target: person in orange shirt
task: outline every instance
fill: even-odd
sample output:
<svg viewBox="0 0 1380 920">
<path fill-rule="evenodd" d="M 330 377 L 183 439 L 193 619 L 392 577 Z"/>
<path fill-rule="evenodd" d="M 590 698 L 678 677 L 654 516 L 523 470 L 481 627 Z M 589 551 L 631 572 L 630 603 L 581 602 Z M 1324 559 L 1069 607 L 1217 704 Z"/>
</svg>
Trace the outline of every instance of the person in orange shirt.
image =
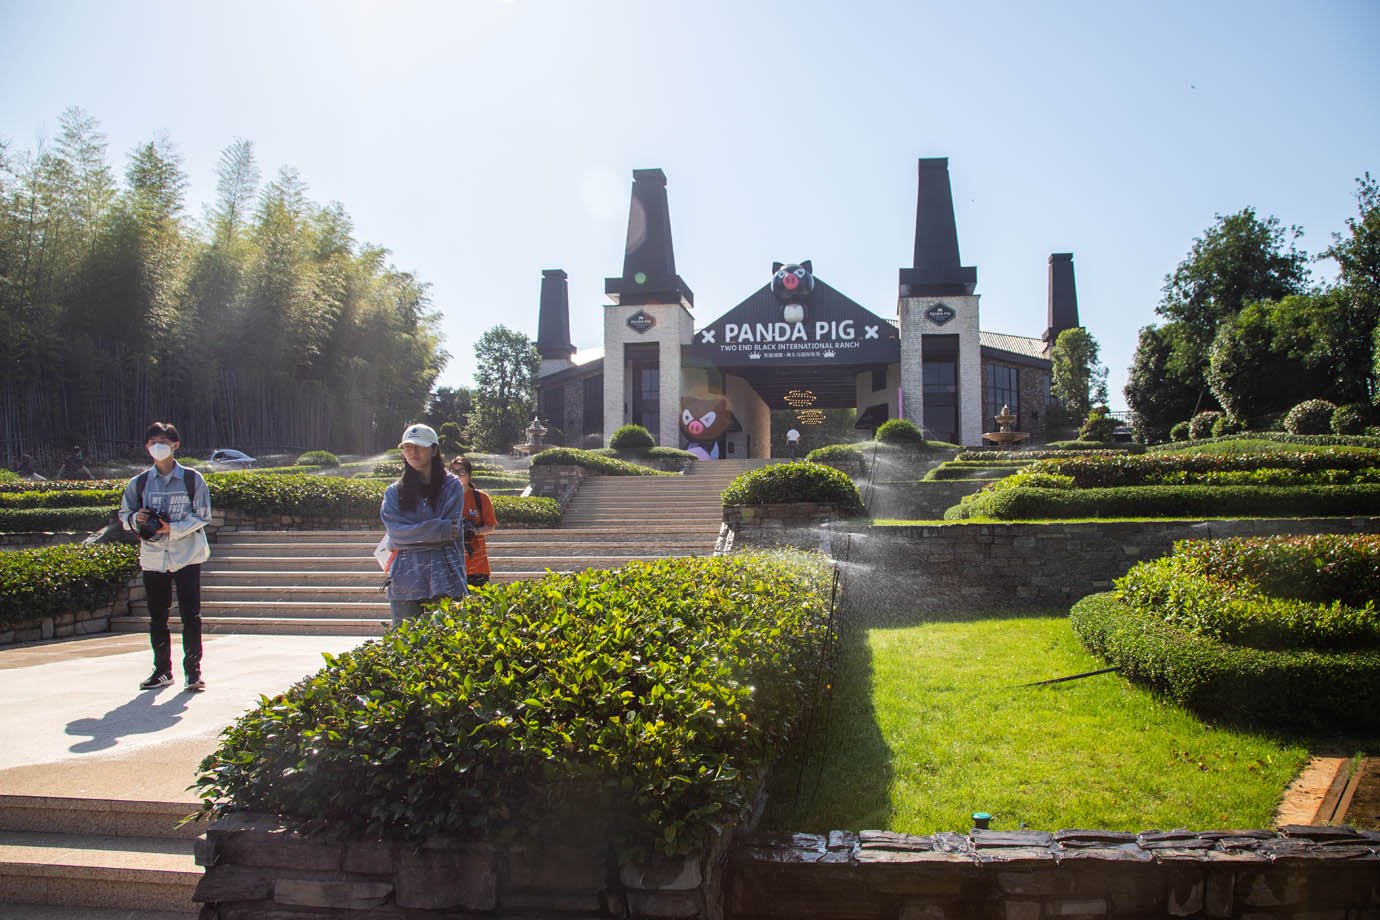
<svg viewBox="0 0 1380 920">
<path fill-rule="evenodd" d="M 484 536 L 497 530 L 497 521 L 490 496 L 485 492 L 476 488 L 472 483 L 473 469 L 471 461 L 463 457 L 457 457 L 450 462 L 451 471 L 460 478 L 464 491 L 463 518 L 465 529 L 466 568 L 468 586 L 477 587 L 489 583 L 491 570 Z"/>
</svg>

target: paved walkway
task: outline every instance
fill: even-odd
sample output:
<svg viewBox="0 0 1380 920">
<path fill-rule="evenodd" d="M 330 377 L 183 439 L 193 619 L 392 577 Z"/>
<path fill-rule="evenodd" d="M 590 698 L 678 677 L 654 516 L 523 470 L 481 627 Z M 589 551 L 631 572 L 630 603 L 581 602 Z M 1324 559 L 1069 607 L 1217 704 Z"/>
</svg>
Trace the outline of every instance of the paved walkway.
<svg viewBox="0 0 1380 920">
<path fill-rule="evenodd" d="M 129 634 L 0 647 L 0 785 L 0 794 L 198 802 L 190 790 L 200 760 L 215 749 L 219 733 L 264 694 L 276 694 L 322 666 L 322 652 L 337 654 L 362 644 L 362 636 L 211 635 L 205 637 L 203 671 L 209 688 L 200 694 L 183 692 L 180 682 L 156 691 L 140 691 L 136 685 L 151 671 L 152 659 L 147 636 Z M 181 656 L 178 640 L 174 637 L 173 658 Z"/>
</svg>

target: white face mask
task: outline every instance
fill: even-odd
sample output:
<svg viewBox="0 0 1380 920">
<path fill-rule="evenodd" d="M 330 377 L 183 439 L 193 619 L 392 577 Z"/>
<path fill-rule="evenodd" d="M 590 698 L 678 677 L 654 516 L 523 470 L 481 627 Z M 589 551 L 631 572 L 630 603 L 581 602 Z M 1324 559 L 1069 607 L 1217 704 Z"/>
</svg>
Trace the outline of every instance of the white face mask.
<svg viewBox="0 0 1380 920">
<path fill-rule="evenodd" d="M 172 456 L 174 450 L 169 444 L 159 442 L 148 445 L 148 452 L 155 462 L 162 461 Z"/>
</svg>

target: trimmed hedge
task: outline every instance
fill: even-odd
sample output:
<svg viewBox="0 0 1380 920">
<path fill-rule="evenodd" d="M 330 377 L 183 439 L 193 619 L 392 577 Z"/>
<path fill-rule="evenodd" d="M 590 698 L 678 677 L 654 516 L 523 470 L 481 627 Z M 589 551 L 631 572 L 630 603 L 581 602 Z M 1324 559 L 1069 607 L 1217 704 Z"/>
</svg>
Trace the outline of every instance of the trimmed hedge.
<svg viewBox="0 0 1380 920">
<path fill-rule="evenodd" d="M 0 494 L 8 494 L 30 492 L 58 492 L 80 490 L 122 490 L 128 479 L 102 479 L 100 480 L 67 480 L 35 481 L 23 480 L 0 482 Z"/>
<path fill-rule="evenodd" d="M 492 495 L 491 500 L 494 508 L 495 516 L 500 525 L 507 524 L 523 524 L 546 527 L 554 527 L 559 523 L 561 514 L 559 502 L 552 498 Z"/>
<path fill-rule="evenodd" d="M 874 439 L 879 442 L 887 444 L 910 446 L 921 446 L 925 444 L 925 439 L 922 431 L 915 423 L 907 419 L 889 419 L 881 424 L 874 433 Z"/>
<path fill-rule="evenodd" d="M 123 491 L 122 489 L 88 489 L 54 490 L 0 493 L 0 509 L 19 508 L 44 508 L 87 507 L 110 504 L 118 505 Z"/>
<path fill-rule="evenodd" d="M 1070 489 L 1031 487 L 990 488 L 970 496 L 945 512 L 945 520 L 961 520 L 978 516 L 1004 520 L 1134 517 L 1196 518 L 1201 517 L 1312 517 L 1380 514 L 1380 485 L 1368 484 L 1341 486 L 1212 486 L 1200 485 Z"/>
<path fill-rule="evenodd" d="M 0 508 L 0 533 L 33 532 L 82 532 L 98 530 L 108 524 L 118 507 L 116 503 L 106 506 L 16 508 Z"/>
<path fill-rule="evenodd" d="M 1165 623 L 1160 617 L 1119 602 L 1111 592 L 1082 598 L 1069 612 L 1072 628 L 1089 650 L 1118 668 L 1123 676 L 1207 717 L 1240 724 L 1314 732 L 1339 729 L 1380 730 L 1380 651 L 1264 650 L 1229 644 L 1207 636 L 1196 635 Z"/>
<path fill-rule="evenodd" d="M 602 475 L 672 476 L 680 474 L 654 469 L 594 452 L 572 448 L 554 448 L 537 453 L 531 460 L 533 466 L 554 465 L 573 465 L 582 467 Z"/>
<path fill-rule="evenodd" d="M 1190 447 L 1208 444 L 1240 440 L 1260 440 L 1311 447 L 1335 446 L 1340 447 L 1358 447 L 1380 449 L 1380 437 L 1365 435 L 1312 435 L 1292 434 L 1276 431 L 1252 431 L 1218 437 L 1179 441 L 1171 444 L 1160 444 L 1146 449 L 1151 453 L 1171 453 Z"/>
<path fill-rule="evenodd" d="M 657 445 L 650 431 L 643 426 L 635 424 L 625 424 L 614 431 L 609 440 L 608 447 L 615 450 L 629 451 L 634 450 L 649 450 Z"/>
<path fill-rule="evenodd" d="M 329 467 L 334 468 L 342 465 L 337 455 L 329 451 L 323 450 L 312 450 L 303 453 L 297 457 L 294 465 L 301 466 Z"/>
<path fill-rule="evenodd" d="M 58 546 L 13 550 L 0 553 L 0 624 L 12 625 L 55 614 L 96 608 L 112 603 L 118 592 L 138 571 L 138 547 L 114 543 L 88 547 L 79 543 Z"/>
<path fill-rule="evenodd" d="M 832 467 L 806 460 L 758 467 L 736 478 L 722 493 L 723 505 L 754 505 L 788 503 L 818 503 L 831 504 L 845 516 L 860 516 L 865 512 L 859 491 L 848 475 Z"/>
<path fill-rule="evenodd" d="M 821 557 L 741 555 L 635 563 L 620 570 L 552 574 L 537 582 L 489 586 L 327 662 L 326 668 L 243 715 L 223 733 L 219 749 L 203 762 L 197 783 L 207 811 L 250 809 L 306 818 L 316 828 L 351 838 L 425 838 L 601 840 L 607 832 L 623 857 L 693 852 L 748 807 L 774 752 L 785 744 L 810 704 L 826 630 L 829 578 Z"/>
<path fill-rule="evenodd" d="M 1224 474 L 1242 473 L 1251 474 L 1265 470 L 1303 474 L 1333 474 L 1313 483 L 1297 480 L 1301 484 L 1346 484 L 1375 474 L 1365 472 L 1380 469 L 1380 454 L 1351 451 L 1324 451 L 1221 454 L 1213 453 L 1184 454 L 1104 455 L 1044 459 L 1026 468 L 1030 474 L 1045 473 L 1071 477 L 1076 488 L 1152 485 L 1213 484 L 1240 484 Z M 1254 479 L 1261 485 L 1277 484 L 1279 476 L 1275 474 Z"/>
<path fill-rule="evenodd" d="M 1331 432 L 1331 421 L 1333 414 L 1338 407 L 1330 401 L 1319 399 L 1303 401 L 1291 408 L 1284 418 L 1283 425 L 1286 432 L 1296 435 L 1325 435 Z"/>
<path fill-rule="evenodd" d="M 1314 602 L 1338 601 L 1359 608 L 1380 599 L 1380 535 L 1313 535 L 1258 538 L 1239 538 L 1204 541 L 1182 541 L 1175 546 L 1175 554 L 1190 560 L 1208 576 L 1224 581 L 1251 581 L 1271 595 Z"/>
</svg>

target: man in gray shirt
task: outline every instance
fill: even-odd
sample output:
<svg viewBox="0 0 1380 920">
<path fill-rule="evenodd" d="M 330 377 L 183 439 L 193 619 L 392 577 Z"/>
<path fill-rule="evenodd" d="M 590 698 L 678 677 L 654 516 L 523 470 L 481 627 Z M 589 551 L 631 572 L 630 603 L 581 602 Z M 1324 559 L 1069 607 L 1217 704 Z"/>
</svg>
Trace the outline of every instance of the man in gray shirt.
<svg viewBox="0 0 1380 920">
<path fill-rule="evenodd" d="M 145 445 L 155 464 L 131 479 L 124 489 L 119 516 L 124 527 L 140 535 L 140 562 L 150 617 L 150 637 L 154 655 L 153 673 L 139 685 L 141 689 L 156 689 L 173 683 L 168 619 L 175 585 L 182 628 L 183 665 L 186 690 L 196 692 L 206 689 L 201 673 L 202 627 L 200 612 L 200 568 L 211 554 L 204 529 L 211 519 L 210 497 L 204 478 L 197 472 L 176 462 L 172 454 L 181 445 L 178 431 L 171 423 L 155 422 L 146 430 Z"/>
</svg>

